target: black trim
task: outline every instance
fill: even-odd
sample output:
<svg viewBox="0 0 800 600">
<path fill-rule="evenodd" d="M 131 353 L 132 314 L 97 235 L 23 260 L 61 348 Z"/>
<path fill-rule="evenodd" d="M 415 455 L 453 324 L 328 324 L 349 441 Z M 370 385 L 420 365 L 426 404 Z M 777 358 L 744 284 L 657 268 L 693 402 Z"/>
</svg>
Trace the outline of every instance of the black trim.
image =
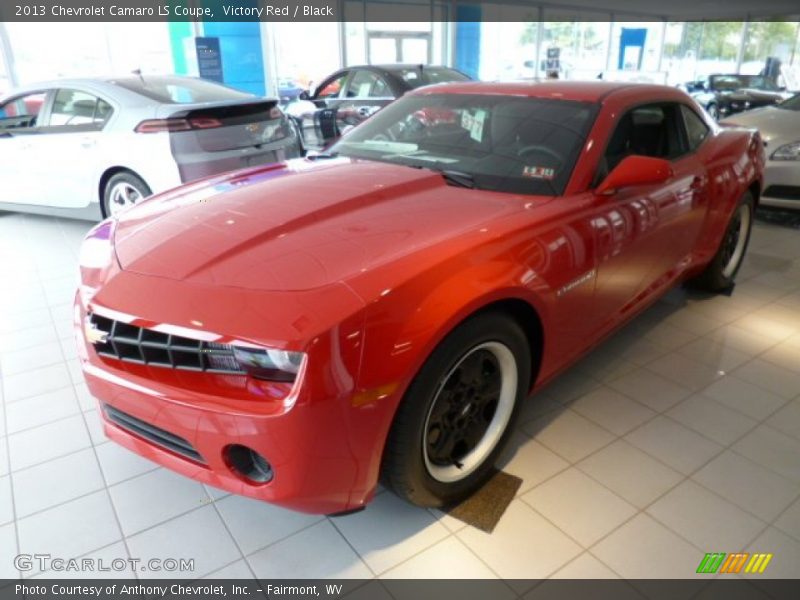
<svg viewBox="0 0 800 600">
<path fill-rule="evenodd" d="M 762 197 L 767 197 L 786 200 L 800 201 L 800 186 L 782 185 L 770 185 L 762 192 Z"/>
<path fill-rule="evenodd" d="M 184 439 L 130 415 L 105 403 L 104 408 L 107 418 L 117 426 L 154 444 L 199 463 L 205 464 L 204 459 L 190 443 Z"/>
<path fill-rule="evenodd" d="M 144 365 L 209 373 L 243 375 L 247 372 L 238 365 L 231 345 L 203 341 L 169 334 L 128 324 L 93 314 L 89 316 L 90 323 L 98 330 L 106 334 L 105 340 L 93 344 L 98 356 Z M 226 362 L 231 366 L 227 367 L 219 366 Z"/>
</svg>

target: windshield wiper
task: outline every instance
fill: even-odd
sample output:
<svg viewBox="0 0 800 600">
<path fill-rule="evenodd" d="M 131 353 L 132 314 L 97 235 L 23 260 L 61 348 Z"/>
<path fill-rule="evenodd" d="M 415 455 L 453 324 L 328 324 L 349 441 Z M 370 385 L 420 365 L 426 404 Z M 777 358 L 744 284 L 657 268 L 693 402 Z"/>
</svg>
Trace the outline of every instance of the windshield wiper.
<svg viewBox="0 0 800 600">
<path fill-rule="evenodd" d="M 467 173 L 451 170 L 438 170 L 447 183 L 454 186 L 474 189 L 476 186 L 473 176 Z"/>
</svg>

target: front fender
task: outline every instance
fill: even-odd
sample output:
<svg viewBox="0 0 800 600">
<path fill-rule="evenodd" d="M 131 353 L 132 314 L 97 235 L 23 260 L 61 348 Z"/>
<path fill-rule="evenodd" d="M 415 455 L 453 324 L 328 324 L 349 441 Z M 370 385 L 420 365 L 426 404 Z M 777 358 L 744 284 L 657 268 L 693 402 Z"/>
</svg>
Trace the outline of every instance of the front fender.
<svg viewBox="0 0 800 600">
<path fill-rule="evenodd" d="M 536 311 L 542 323 L 547 323 L 554 295 L 547 284 L 532 271 L 506 260 L 492 260 L 467 264 L 469 259 L 460 258 L 455 265 L 449 262 L 423 274 L 394 289 L 388 289 L 367 306 L 363 358 L 356 393 L 352 400 L 353 418 L 358 421 L 357 430 L 362 434 L 356 442 L 360 447 L 355 450 L 358 456 L 370 457 L 361 465 L 365 470 L 359 478 L 364 487 L 353 492 L 368 497 L 378 477 L 385 440 L 399 404 L 414 377 L 433 350 L 458 324 L 479 310 L 497 301 L 514 299 L 526 302 Z M 350 504 L 358 504 L 358 498 L 353 498 Z"/>
</svg>

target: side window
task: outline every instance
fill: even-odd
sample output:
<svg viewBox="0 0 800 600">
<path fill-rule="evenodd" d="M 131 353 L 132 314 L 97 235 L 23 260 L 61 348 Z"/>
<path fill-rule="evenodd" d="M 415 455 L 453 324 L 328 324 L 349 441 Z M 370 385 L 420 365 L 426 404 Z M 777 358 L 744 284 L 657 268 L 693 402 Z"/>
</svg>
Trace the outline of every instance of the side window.
<svg viewBox="0 0 800 600">
<path fill-rule="evenodd" d="M 38 120 L 39 115 L 44 105 L 47 94 L 46 92 L 37 92 L 17 97 L 11 99 L 0 106 L 0 130 L 8 129 L 27 128 L 35 127 L 39 125 Z"/>
<path fill-rule="evenodd" d="M 707 137 L 709 133 L 709 128 L 701 118 L 697 114 L 694 110 L 682 104 L 681 108 L 686 129 L 689 148 L 692 152 L 699 147 Z"/>
<path fill-rule="evenodd" d="M 366 70 L 357 70 L 348 85 L 347 98 L 378 98 L 390 96 L 389 88 L 384 79 L 374 72 Z"/>
<path fill-rule="evenodd" d="M 347 71 L 334 79 L 322 84 L 315 97 L 315 99 L 326 99 L 338 97 L 344 83 L 347 73 Z"/>
<path fill-rule="evenodd" d="M 102 99 L 82 91 L 66 89 L 60 89 L 55 96 L 49 122 L 49 127 L 65 128 L 79 128 L 83 130 L 100 129 L 108 119 L 113 111 L 110 105 Z"/>
<path fill-rule="evenodd" d="M 596 179 L 598 183 L 626 157 L 632 155 L 638 155 L 672 160 L 679 157 L 688 151 L 682 137 L 682 119 L 677 103 L 659 103 L 633 108 L 621 118 L 610 139 Z"/>
</svg>

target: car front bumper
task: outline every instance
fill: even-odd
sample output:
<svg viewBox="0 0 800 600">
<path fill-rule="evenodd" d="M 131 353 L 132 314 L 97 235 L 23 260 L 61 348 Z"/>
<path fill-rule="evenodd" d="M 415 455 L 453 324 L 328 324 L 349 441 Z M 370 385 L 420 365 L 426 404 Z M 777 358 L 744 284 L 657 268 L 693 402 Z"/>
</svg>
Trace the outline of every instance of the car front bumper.
<svg viewBox="0 0 800 600">
<path fill-rule="evenodd" d="M 774 207 L 794 209 L 800 209 L 800 161 L 782 161 L 768 160 L 766 166 L 764 191 L 760 200 L 760 204 Z"/>
<path fill-rule="evenodd" d="M 132 451 L 178 473 L 226 491 L 305 512 L 330 514 L 362 508 L 373 496 L 377 485 L 377 474 L 387 415 L 358 404 L 353 388 L 331 387 L 331 375 L 323 370 L 319 377 L 308 377 L 296 391 L 292 385 L 259 381 L 244 375 L 228 375 L 187 371 L 125 362 L 98 355 L 87 338 L 85 328 L 87 312 L 79 293 L 76 297 L 74 319 L 79 356 L 89 391 L 97 399 L 107 437 Z M 252 449 L 268 461 L 274 477 L 262 483 L 245 478 L 231 464 L 230 449 L 234 444 Z M 184 448 L 165 443 L 164 439 L 183 442 Z M 328 389 L 323 398 L 319 384 Z M 323 355 L 316 361 L 329 362 Z"/>
</svg>

